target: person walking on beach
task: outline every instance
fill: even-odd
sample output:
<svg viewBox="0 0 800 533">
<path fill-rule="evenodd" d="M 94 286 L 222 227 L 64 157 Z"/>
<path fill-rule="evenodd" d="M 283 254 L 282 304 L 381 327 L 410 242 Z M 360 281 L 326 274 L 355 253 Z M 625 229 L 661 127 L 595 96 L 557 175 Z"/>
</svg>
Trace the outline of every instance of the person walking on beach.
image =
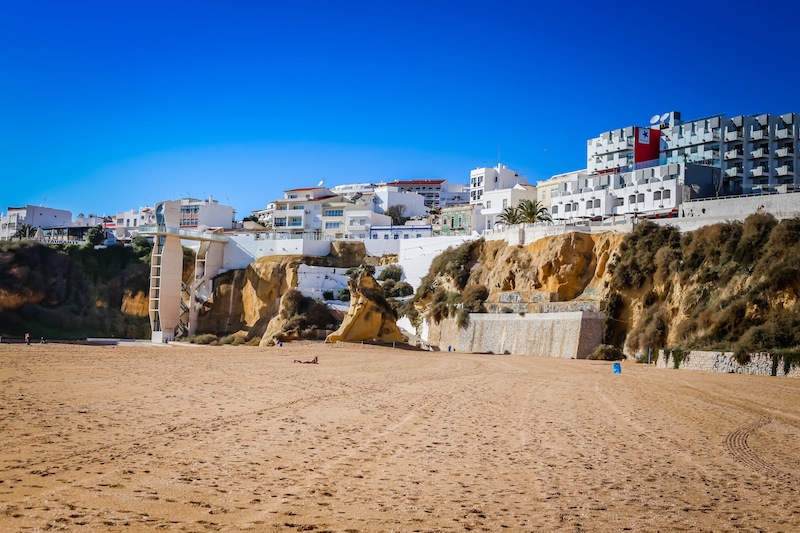
<svg viewBox="0 0 800 533">
<path fill-rule="evenodd" d="M 30 345 L 30 337 L 29 333 L 26 333 L 25 336 L 25 340 L 27 345 Z"/>
</svg>

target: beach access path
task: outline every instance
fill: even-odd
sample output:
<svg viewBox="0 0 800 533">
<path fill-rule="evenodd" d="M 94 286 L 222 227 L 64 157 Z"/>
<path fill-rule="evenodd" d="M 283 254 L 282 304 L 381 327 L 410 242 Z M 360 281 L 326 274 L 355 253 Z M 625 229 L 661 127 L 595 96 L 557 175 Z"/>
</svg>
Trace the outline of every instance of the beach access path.
<svg viewBox="0 0 800 533">
<path fill-rule="evenodd" d="M 370 346 L 303 342 L 267 347 L 12 345 L 0 344 L 0 531 L 47 529 L 137 531 L 158 529 L 204 531 L 622 531 L 798 531 L 800 522 L 800 380 L 668 370 L 628 362 L 614 375 L 611 363 L 525 356 L 424 352 Z M 319 356 L 317 366 L 291 363 Z"/>
</svg>

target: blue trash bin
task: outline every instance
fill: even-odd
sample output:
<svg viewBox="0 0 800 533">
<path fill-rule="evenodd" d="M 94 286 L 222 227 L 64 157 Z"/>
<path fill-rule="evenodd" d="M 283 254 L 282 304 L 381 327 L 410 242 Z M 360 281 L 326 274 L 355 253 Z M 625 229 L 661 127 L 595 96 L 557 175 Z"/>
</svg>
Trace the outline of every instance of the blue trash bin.
<svg viewBox="0 0 800 533">
<path fill-rule="evenodd" d="M 621 374 L 621 363 L 617 362 L 616 362 L 614 363 L 613 364 L 613 373 L 616 374 Z"/>
</svg>

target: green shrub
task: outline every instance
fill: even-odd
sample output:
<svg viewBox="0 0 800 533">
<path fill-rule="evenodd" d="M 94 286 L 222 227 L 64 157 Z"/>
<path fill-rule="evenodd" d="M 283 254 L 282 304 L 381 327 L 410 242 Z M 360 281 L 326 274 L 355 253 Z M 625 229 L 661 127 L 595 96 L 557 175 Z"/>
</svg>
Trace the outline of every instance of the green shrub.
<svg viewBox="0 0 800 533">
<path fill-rule="evenodd" d="M 327 290 L 323 291 L 323 299 L 328 300 L 333 300 L 334 298 L 334 291 L 332 290 Z"/>
<path fill-rule="evenodd" d="M 187 339 L 189 343 L 207 345 L 217 340 L 217 336 L 213 334 L 201 334 L 199 335 L 192 336 Z"/>
<path fill-rule="evenodd" d="M 483 285 L 469 285 L 464 291 L 461 298 L 462 298 L 463 306 L 467 311 L 476 313 L 485 312 L 484 302 L 485 302 L 489 295 L 489 291 L 487 287 Z"/>
<path fill-rule="evenodd" d="M 377 279 L 381 281 L 389 280 L 393 280 L 397 282 L 401 280 L 403 273 L 402 267 L 398 264 L 393 264 L 388 265 L 379 275 Z"/>
<path fill-rule="evenodd" d="M 600 344 L 587 358 L 591 360 L 617 361 L 626 359 L 624 353 L 618 348 L 614 346 L 605 344 Z"/>
<path fill-rule="evenodd" d="M 337 298 L 339 301 L 346 302 L 350 301 L 351 297 L 351 294 L 348 288 L 343 288 L 337 292 Z"/>
</svg>

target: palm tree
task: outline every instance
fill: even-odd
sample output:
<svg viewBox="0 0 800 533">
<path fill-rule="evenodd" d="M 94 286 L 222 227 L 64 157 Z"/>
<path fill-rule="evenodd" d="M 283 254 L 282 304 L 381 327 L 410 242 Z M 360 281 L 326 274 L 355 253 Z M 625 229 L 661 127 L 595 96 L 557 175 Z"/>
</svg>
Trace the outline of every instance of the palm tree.
<svg viewBox="0 0 800 533">
<path fill-rule="evenodd" d="M 14 237 L 21 240 L 30 239 L 36 234 L 36 230 L 33 226 L 29 224 L 21 223 L 17 227 Z"/>
<path fill-rule="evenodd" d="M 509 225 L 519 224 L 523 222 L 523 219 L 520 212 L 518 208 L 514 207 L 506 207 L 502 212 L 498 218 L 498 222 L 499 222 L 508 226 Z"/>
<path fill-rule="evenodd" d="M 522 219 L 522 222 L 529 223 L 533 223 L 541 221 L 550 221 L 552 220 L 547 208 L 543 203 L 535 199 L 534 200 L 526 199 L 521 201 L 517 207 L 517 209 Z"/>
</svg>

